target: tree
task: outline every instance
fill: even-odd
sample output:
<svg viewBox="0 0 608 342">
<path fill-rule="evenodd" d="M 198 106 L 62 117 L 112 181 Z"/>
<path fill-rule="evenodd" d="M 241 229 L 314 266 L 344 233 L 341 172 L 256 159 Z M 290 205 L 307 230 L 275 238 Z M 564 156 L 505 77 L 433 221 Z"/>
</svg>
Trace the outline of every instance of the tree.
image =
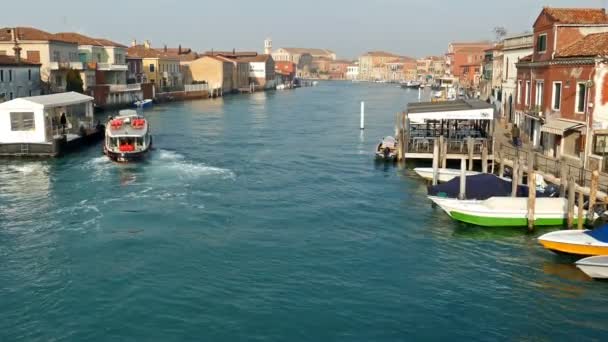
<svg viewBox="0 0 608 342">
<path fill-rule="evenodd" d="M 502 41 L 507 34 L 507 30 L 503 27 L 502 26 L 498 26 L 493 29 L 493 30 L 496 40 L 496 42 L 498 42 Z"/>
<path fill-rule="evenodd" d="M 66 92 L 70 92 L 72 91 L 80 93 L 84 93 L 83 84 L 80 74 L 77 70 L 71 69 L 67 71 L 66 78 Z"/>
</svg>

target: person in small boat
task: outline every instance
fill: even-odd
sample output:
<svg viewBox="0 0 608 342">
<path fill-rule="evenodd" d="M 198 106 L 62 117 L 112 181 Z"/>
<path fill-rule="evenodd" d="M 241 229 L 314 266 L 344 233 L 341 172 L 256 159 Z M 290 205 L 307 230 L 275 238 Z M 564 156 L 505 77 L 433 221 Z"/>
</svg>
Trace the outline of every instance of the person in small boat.
<svg viewBox="0 0 608 342">
<path fill-rule="evenodd" d="M 385 147 L 383 151 L 384 157 L 387 158 L 390 156 L 390 152 L 391 152 L 389 147 Z"/>
</svg>

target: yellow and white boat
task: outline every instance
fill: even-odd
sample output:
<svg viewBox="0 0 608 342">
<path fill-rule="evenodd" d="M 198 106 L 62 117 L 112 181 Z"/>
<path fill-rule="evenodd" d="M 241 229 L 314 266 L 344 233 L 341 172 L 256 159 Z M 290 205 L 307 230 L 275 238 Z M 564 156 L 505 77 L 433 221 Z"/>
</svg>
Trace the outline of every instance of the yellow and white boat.
<svg viewBox="0 0 608 342">
<path fill-rule="evenodd" d="M 558 253 L 582 256 L 593 256 L 608 255 L 608 224 L 593 230 L 569 230 L 557 231 L 545 234 L 538 238 L 539 243 L 549 250 Z"/>
</svg>

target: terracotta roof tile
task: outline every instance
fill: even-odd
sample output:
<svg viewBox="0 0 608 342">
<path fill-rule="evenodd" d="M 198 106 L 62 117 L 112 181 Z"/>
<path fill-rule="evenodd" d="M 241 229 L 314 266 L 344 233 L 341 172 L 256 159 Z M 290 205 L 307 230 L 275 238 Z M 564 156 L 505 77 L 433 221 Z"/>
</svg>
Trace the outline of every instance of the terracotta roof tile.
<svg viewBox="0 0 608 342">
<path fill-rule="evenodd" d="M 603 56 L 608 56 L 608 33 L 597 33 L 588 35 L 569 46 L 563 49 L 556 54 L 556 57 L 580 57 Z"/>
<path fill-rule="evenodd" d="M 4 55 L 0 55 L 0 65 L 5 66 L 17 66 L 21 65 L 26 66 L 39 66 L 42 64 L 38 63 L 34 63 L 22 58 L 20 62 L 17 62 L 16 58 L 13 56 Z"/>
<path fill-rule="evenodd" d="M 12 41 L 12 30 L 15 29 L 17 33 L 18 39 L 24 41 L 54 41 L 65 42 L 72 43 L 64 39 L 48 32 L 40 30 L 35 28 L 29 27 L 20 27 L 12 28 L 10 27 L 0 28 L 0 41 Z"/>
<path fill-rule="evenodd" d="M 568 24 L 608 24 L 608 17 L 604 9 L 596 8 L 556 8 L 546 7 L 542 11 L 559 23 Z"/>
<path fill-rule="evenodd" d="M 177 60 L 177 57 L 157 50 L 153 48 L 147 48 L 142 45 L 135 45 L 127 49 L 127 55 L 130 56 L 145 58 L 157 58 L 170 59 Z"/>
</svg>

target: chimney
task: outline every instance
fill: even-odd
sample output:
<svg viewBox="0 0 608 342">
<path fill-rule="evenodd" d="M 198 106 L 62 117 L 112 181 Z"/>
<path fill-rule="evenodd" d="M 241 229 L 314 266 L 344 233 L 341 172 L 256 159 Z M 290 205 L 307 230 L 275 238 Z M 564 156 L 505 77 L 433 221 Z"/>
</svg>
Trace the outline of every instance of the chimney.
<svg viewBox="0 0 608 342">
<path fill-rule="evenodd" d="M 181 44 L 179 44 L 178 49 L 178 55 L 181 55 L 182 53 L 182 48 Z"/>
<path fill-rule="evenodd" d="M 167 53 L 167 46 L 168 45 L 164 44 L 164 52 Z"/>
<path fill-rule="evenodd" d="M 21 62 L 21 53 L 22 49 L 19 45 L 17 40 L 18 38 L 18 34 L 16 28 L 14 28 L 11 30 L 11 34 L 14 44 L 13 51 L 14 49 L 14 55 L 17 63 L 20 64 Z"/>
<path fill-rule="evenodd" d="M 150 47 L 151 45 L 149 40 L 145 40 L 144 44 L 144 48 L 149 49 L 150 49 Z"/>
<path fill-rule="evenodd" d="M 232 52 L 233 56 L 236 56 L 236 51 L 234 47 Z"/>
<path fill-rule="evenodd" d="M 137 45 L 137 40 L 135 39 L 133 39 L 131 43 L 132 48 L 133 47 Z"/>
</svg>

